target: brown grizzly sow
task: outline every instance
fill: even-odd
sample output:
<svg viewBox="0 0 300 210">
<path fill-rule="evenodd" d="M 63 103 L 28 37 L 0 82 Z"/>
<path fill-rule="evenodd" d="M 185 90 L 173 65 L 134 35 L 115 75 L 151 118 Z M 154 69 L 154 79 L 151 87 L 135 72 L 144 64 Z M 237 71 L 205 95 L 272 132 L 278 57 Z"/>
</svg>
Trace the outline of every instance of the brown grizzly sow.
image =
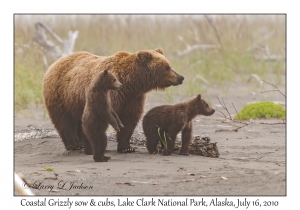
<svg viewBox="0 0 300 210">
<path fill-rule="evenodd" d="M 152 109 L 144 116 L 142 125 L 147 141 L 146 145 L 148 150 L 151 154 L 157 151 L 157 146 L 160 140 L 163 150 L 162 155 L 171 155 L 175 145 L 176 136 L 182 130 L 182 146 L 179 155 L 188 155 L 188 148 L 192 135 L 192 119 L 198 115 L 204 115 L 208 116 L 212 115 L 215 111 L 202 99 L 200 93 L 194 98 L 185 102 L 172 105 L 164 105 L 156 107 Z"/>
<path fill-rule="evenodd" d="M 163 54 L 160 48 L 155 50 L 143 50 L 135 53 L 119 52 L 113 55 L 107 57 L 94 55 L 87 52 L 77 52 L 61 58 L 50 66 L 46 73 L 43 83 L 43 97 L 51 120 L 63 141 L 64 145 L 67 150 L 77 149 L 82 147 L 83 143 L 81 136 L 82 130 L 81 121 L 85 103 L 85 90 L 90 84 L 92 79 L 101 72 L 107 69 L 115 75 L 117 80 L 124 85 L 120 90 L 112 91 L 111 96 L 112 106 L 124 125 L 117 134 L 117 140 L 118 142 L 117 151 L 121 153 L 126 152 L 134 152 L 134 149 L 130 147 L 129 140 L 136 126 L 142 115 L 145 103 L 146 93 L 155 89 L 161 89 L 182 84 L 184 77 L 180 75 L 172 68 L 170 63 Z"/>
<path fill-rule="evenodd" d="M 124 127 L 121 122 L 118 116 L 113 109 L 111 105 L 110 90 L 114 90 L 119 89 L 122 85 L 112 74 L 105 70 L 93 79 L 89 87 L 86 92 L 86 102 L 84 110 L 82 117 L 82 126 L 83 130 L 82 137 L 85 143 L 86 154 L 93 154 L 94 162 L 105 162 L 110 158 L 103 155 L 107 145 L 107 140 L 106 131 L 109 123 L 116 131 L 120 131 L 120 127 Z"/>
</svg>

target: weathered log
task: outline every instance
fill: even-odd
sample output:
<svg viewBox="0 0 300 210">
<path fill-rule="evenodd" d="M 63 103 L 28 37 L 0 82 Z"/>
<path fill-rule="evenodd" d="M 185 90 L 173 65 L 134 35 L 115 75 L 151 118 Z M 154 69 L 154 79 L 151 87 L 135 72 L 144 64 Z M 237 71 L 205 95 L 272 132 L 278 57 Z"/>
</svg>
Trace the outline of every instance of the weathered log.
<svg viewBox="0 0 300 210">
<path fill-rule="evenodd" d="M 45 55 L 43 59 L 44 63 L 46 67 L 51 63 L 62 57 L 70 54 L 73 53 L 74 48 L 76 40 L 78 36 L 78 31 L 69 31 L 68 34 L 68 39 L 66 40 L 62 39 L 56 34 L 46 25 L 43 24 L 39 22 L 35 23 L 36 32 L 33 38 L 33 41 L 38 44 L 41 48 Z M 47 33 L 50 34 L 59 45 L 54 44 L 51 39 L 48 38 Z"/>
</svg>

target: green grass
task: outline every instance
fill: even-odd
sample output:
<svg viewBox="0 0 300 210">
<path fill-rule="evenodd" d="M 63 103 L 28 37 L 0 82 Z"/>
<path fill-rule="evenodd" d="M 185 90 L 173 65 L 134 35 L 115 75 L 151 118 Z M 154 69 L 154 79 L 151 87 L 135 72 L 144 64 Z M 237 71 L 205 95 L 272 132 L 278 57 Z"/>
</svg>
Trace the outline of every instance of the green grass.
<svg viewBox="0 0 300 210">
<path fill-rule="evenodd" d="M 48 167 L 44 167 L 44 170 L 49 171 L 53 171 L 54 169 L 55 168 Z"/>
<path fill-rule="evenodd" d="M 168 137 L 170 141 L 172 141 L 167 132 L 163 131 L 157 124 L 156 126 L 158 130 L 158 134 L 162 143 L 165 149 L 166 148 L 168 151 L 167 143 L 167 139 Z M 162 137 L 161 133 L 162 131 L 163 135 Z"/>
<path fill-rule="evenodd" d="M 31 46 L 26 52 L 20 45 L 30 43 L 35 33 L 34 23 L 39 21 L 47 25 L 59 36 L 65 40 L 69 30 L 78 30 L 79 34 L 75 46 L 75 51 L 87 51 L 99 55 L 110 55 L 122 50 L 133 52 L 140 50 L 160 48 L 164 50 L 166 58 L 172 63 L 172 67 L 186 78 L 183 85 L 167 88 L 165 92 L 159 94 L 165 102 L 174 103 L 174 97 L 179 95 L 192 96 L 201 93 L 205 93 L 213 87 L 218 86 L 220 90 L 226 90 L 227 83 L 239 82 L 243 85 L 252 73 L 257 74 L 260 78 L 271 82 L 276 85 L 285 83 L 281 77 L 285 72 L 285 62 L 281 60 L 274 62 L 267 62 L 255 60 L 249 50 L 249 49 L 262 44 L 268 46 L 270 54 L 285 56 L 285 16 L 281 15 L 276 16 L 262 15 L 245 16 L 238 18 L 233 15 L 218 15 L 214 20 L 214 24 L 218 29 L 224 46 L 223 50 L 216 49 L 210 50 L 195 50 L 183 56 L 178 56 L 176 52 L 185 50 L 187 45 L 205 44 L 220 45 L 214 30 L 204 18 L 195 18 L 196 16 L 187 15 L 174 19 L 166 19 L 164 15 L 158 15 L 153 19 L 147 14 L 135 19 L 132 15 L 121 15 L 112 17 L 108 15 L 79 15 L 75 16 L 61 15 L 15 15 L 15 101 L 16 111 L 27 108 L 29 104 L 39 105 L 43 103 L 41 92 L 43 75 L 46 70 L 43 65 L 43 56 L 39 48 Z M 199 77 L 205 78 L 210 84 L 205 84 Z M 183 37 L 183 41 L 179 40 L 178 36 Z M 269 79 L 272 74 L 272 80 Z"/>
<path fill-rule="evenodd" d="M 243 108 L 237 115 L 235 115 L 234 119 L 247 120 L 251 119 L 264 118 L 275 118 L 286 119 L 286 110 L 281 105 L 268 101 L 264 101 L 262 102 L 258 102 L 246 105 Z"/>
<path fill-rule="evenodd" d="M 15 109 L 18 111 L 27 108 L 29 104 L 33 104 L 37 106 L 43 104 L 42 89 L 43 74 L 44 69 L 43 64 L 38 61 L 34 59 L 32 54 L 27 54 L 24 58 L 20 58 L 17 54 L 14 59 L 19 62 L 15 62 L 15 69 L 14 73 L 15 79 L 14 78 L 15 86 Z"/>
</svg>

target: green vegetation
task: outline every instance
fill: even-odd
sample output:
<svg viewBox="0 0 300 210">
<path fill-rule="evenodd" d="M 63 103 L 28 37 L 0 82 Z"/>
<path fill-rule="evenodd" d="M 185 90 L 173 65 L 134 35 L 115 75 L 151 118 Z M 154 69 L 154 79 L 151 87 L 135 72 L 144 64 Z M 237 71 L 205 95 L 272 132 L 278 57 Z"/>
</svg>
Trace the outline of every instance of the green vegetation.
<svg viewBox="0 0 300 210">
<path fill-rule="evenodd" d="M 171 142 L 172 141 L 167 132 L 163 131 L 157 124 L 156 126 L 158 129 L 158 134 L 162 143 L 164 147 L 164 148 L 168 148 L 167 145 L 167 136 Z M 161 132 L 163 132 L 163 137 L 161 136 Z"/>
<path fill-rule="evenodd" d="M 43 76 L 46 70 L 43 63 L 43 54 L 39 46 L 30 45 L 29 49 L 22 46 L 31 42 L 35 32 L 35 22 L 41 22 L 48 26 L 59 36 L 65 40 L 69 30 L 78 30 L 79 34 L 75 46 L 75 51 L 87 51 L 99 55 L 107 56 L 122 50 L 130 52 L 146 49 L 162 48 L 171 63 L 173 68 L 185 77 L 184 85 L 167 88 L 165 92 L 150 93 L 150 97 L 158 97 L 169 103 L 174 102 L 174 96 L 181 100 L 199 93 L 204 93 L 213 87 L 220 87 L 219 89 L 225 91 L 228 84 L 238 82 L 242 84 L 248 80 L 250 74 L 257 74 L 262 79 L 268 80 L 277 85 L 285 82 L 282 76 L 285 72 L 285 60 L 279 60 L 270 62 L 254 59 L 254 55 L 265 55 L 261 50 L 252 54 L 251 49 L 261 45 L 267 46 L 271 55 L 285 56 L 285 15 L 238 15 L 215 15 L 213 21 L 220 34 L 221 44 L 214 29 L 202 15 L 183 15 L 170 18 L 163 15 L 142 15 L 138 16 L 128 15 L 15 15 L 15 103 L 16 111 L 28 108 L 29 104 L 39 105 L 43 103 L 41 91 Z M 205 45 L 221 46 L 222 42 L 223 49 L 198 49 L 181 56 L 177 52 L 183 52 L 188 46 Z M 202 78 L 209 82 L 204 82 Z"/>
<path fill-rule="evenodd" d="M 49 167 L 45 167 L 43 168 L 47 171 L 53 171 L 55 169 L 50 167 Z"/>
<path fill-rule="evenodd" d="M 37 106 L 43 104 L 42 90 L 43 72 L 43 68 L 42 57 L 33 55 L 33 53 L 31 53 L 26 56 L 27 58 L 23 58 L 18 55 L 15 56 L 15 60 L 19 62 L 15 62 L 15 70 L 14 74 L 15 78 L 15 108 L 18 111 L 27 108 L 29 104 L 34 104 Z M 41 60 L 37 59 L 40 58 Z"/>
<path fill-rule="evenodd" d="M 239 115 L 235 115 L 234 119 L 246 120 L 260 118 L 278 118 L 285 119 L 286 117 L 286 110 L 280 105 L 269 101 L 266 101 L 262 102 L 258 102 L 246 105 L 243 108 L 238 114 Z"/>
</svg>

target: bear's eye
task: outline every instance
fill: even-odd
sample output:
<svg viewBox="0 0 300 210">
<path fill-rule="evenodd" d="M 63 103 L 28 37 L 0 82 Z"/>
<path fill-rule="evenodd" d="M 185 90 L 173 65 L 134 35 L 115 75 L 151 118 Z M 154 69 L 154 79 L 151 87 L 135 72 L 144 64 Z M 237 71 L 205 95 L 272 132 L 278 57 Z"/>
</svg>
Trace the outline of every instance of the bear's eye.
<svg viewBox="0 0 300 210">
<path fill-rule="evenodd" d="M 113 82 L 116 82 L 116 79 L 113 79 Z"/>
<path fill-rule="evenodd" d="M 168 65 L 166 68 L 166 71 L 169 71 L 170 69 L 170 67 Z"/>
<path fill-rule="evenodd" d="M 206 107 L 208 107 L 208 104 L 206 104 Z"/>
</svg>

